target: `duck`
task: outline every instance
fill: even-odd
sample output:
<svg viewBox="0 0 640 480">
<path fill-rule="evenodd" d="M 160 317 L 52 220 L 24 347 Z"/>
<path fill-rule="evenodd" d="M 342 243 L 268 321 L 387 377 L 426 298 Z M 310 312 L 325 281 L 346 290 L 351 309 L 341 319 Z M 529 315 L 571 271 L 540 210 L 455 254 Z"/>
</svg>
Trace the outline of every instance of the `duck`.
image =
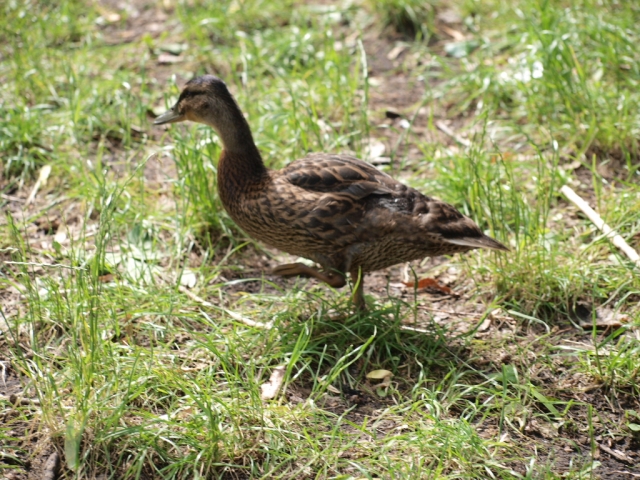
<svg viewBox="0 0 640 480">
<path fill-rule="evenodd" d="M 314 278 L 336 289 L 346 286 L 348 273 L 353 287 L 352 300 L 358 311 L 365 311 L 364 274 L 403 263 L 430 257 L 460 253 L 479 248 L 508 252 L 506 246 L 482 232 L 476 223 L 449 204 L 428 196 L 404 184 L 366 162 L 347 154 L 329 153 L 312 153 L 277 170 L 267 168 L 256 145 L 248 122 L 224 81 L 211 74 L 195 77 L 186 83 L 174 106 L 154 120 L 155 126 L 188 121 L 207 125 L 214 129 L 222 143 L 217 172 L 217 189 L 223 207 L 234 222 L 253 239 L 292 255 L 310 260 L 318 266 L 299 262 L 280 265 L 273 269 L 272 274 L 288 277 L 300 276 Z"/>
</svg>

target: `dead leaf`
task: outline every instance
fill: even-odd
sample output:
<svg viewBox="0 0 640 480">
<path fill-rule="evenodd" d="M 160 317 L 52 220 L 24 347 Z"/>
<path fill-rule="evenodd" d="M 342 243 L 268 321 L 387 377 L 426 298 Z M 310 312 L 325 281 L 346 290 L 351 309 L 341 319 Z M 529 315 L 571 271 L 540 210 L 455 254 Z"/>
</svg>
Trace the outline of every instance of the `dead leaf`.
<svg viewBox="0 0 640 480">
<path fill-rule="evenodd" d="M 378 370 L 374 370 L 366 374 L 366 378 L 370 380 L 382 380 L 381 382 L 376 384 L 376 392 L 378 396 L 383 397 L 387 394 L 386 390 L 391 384 L 391 379 L 393 376 L 392 372 L 384 369 L 380 369 Z"/>
<path fill-rule="evenodd" d="M 374 370 L 366 374 L 366 378 L 369 379 L 379 380 L 383 380 L 387 378 L 391 378 L 393 375 L 393 373 L 387 370 L 383 369 L 377 369 L 379 370 Z"/>
<path fill-rule="evenodd" d="M 341 391 L 335 387 L 331 385 L 327 385 L 327 391 L 328 391 L 335 394 L 341 394 Z"/>
<path fill-rule="evenodd" d="M 385 396 L 384 390 L 391 385 L 391 379 L 393 376 L 392 372 L 383 369 L 379 369 L 367 373 L 366 378 L 370 380 L 383 380 L 376 385 L 378 394 L 381 396 Z"/>
<path fill-rule="evenodd" d="M 60 458 L 58 452 L 54 451 L 48 458 L 44 466 L 43 471 L 41 478 L 44 480 L 56 480 L 60 464 Z"/>
<path fill-rule="evenodd" d="M 601 308 L 596 308 L 594 319 L 592 307 L 583 303 L 578 303 L 573 309 L 572 313 L 579 321 L 580 326 L 584 328 L 593 328 L 595 324 L 595 328 L 618 328 L 630 321 L 629 315 L 624 314 L 607 307 Z"/>
<path fill-rule="evenodd" d="M 454 294 L 453 293 L 452 289 L 447 286 L 443 285 L 437 280 L 433 278 L 425 278 L 419 280 L 417 287 L 418 290 L 422 289 L 431 288 L 436 290 L 444 294 L 450 295 Z M 408 282 L 402 282 L 405 286 L 410 287 L 414 287 L 415 283 L 410 281 Z"/>
<path fill-rule="evenodd" d="M 286 365 L 282 365 L 275 368 L 272 373 L 270 377 L 269 381 L 261 385 L 261 396 L 262 400 L 269 400 L 275 398 L 283 383 L 286 369 Z"/>
<path fill-rule="evenodd" d="M 449 27 L 445 25 L 440 25 L 440 29 L 457 41 L 464 41 L 466 36 L 459 31 Z"/>
<path fill-rule="evenodd" d="M 197 282 L 197 277 L 196 273 L 188 269 L 185 269 L 180 277 L 180 284 L 188 288 L 194 288 Z"/>
<path fill-rule="evenodd" d="M 489 316 L 487 316 L 483 322 L 478 326 L 477 331 L 478 332 L 483 332 L 489 329 L 491 325 L 491 317 Z"/>
</svg>

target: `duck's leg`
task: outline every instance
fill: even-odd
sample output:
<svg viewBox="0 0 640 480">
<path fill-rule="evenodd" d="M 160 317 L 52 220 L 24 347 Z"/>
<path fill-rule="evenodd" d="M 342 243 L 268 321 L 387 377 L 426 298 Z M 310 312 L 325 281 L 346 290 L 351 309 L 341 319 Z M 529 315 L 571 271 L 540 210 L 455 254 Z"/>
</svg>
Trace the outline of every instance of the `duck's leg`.
<svg viewBox="0 0 640 480">
<path fill-rule="evenodd" d="M 353 303 L 355 304 L 357 311 L 362 312 L 366 312 L 366 302 L 365 302 L 363 286 L 364 280 L 364 275 L 359 267 L 355 267 L 350 270 L 350 277 L 354 287 L 354 290 L 352 295 Z"/>
<path fill-rule="evenodd" d="M 298 276 L 315 278 L 326 283 L 334 288 L 342 288 L 346 283 L 345 276 L 336 271 L 322 272 L 317 269 L 301 263 L 293 263 L 276 266 L 271 273 L 285 277 L 289 277 Z"/>
</svg>

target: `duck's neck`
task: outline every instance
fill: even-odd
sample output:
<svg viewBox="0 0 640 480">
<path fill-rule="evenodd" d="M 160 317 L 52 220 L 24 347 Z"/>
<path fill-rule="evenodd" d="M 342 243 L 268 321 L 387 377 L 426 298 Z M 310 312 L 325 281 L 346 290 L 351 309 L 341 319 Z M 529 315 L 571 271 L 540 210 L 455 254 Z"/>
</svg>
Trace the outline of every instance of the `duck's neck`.
<svg viewBox="0 0 640 480">
<path fill-rule="evenodd" d="M 219 159 L 217 181 L 219 194 L 223 204 L 231 216 L 236 219 L 243 204 L 241 199 L 257 191 L 256 187 L 268 178 L 268 174 L 258 149 L 253 140 L 249 125 L 239 109 L 235 112 L 231 111 L 225 118 L 217 118 L 215 124 L 211 125 L 219 135 L 224 147 Z"/>
<path fill-rule="evenodd" d="M 250 128 L 243 114 L 234 102 L 228 106 L 236 108 L 229 108 L 225 115 L 217 118 L 213 121 L 207 123 L 216 130 L 222 142 L 225 154 L 221 158 L 221 160 L 227 159 L 233 162 L 231 168 L 248 176 L 248 180 L 253 177 L 260 177 L 266 172 L 266 168 L 263 162 L 258 149 L 254 142 Z"/>
</svg>

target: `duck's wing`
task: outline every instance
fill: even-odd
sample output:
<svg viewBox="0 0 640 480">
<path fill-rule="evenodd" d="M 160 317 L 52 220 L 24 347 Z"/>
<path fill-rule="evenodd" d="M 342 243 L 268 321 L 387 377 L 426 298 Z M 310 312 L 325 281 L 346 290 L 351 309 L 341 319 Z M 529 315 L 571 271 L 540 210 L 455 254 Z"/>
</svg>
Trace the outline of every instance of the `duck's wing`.
<svg viewBox="0 0 640 480">
<path fill-rule="evenodd" d="M 419 236 L 422 231 L 449 243 L 472 248 L 487 248 L 506 250 L 504 246 L 484 234 L 474 222 L 447 203 L 428 197 L 396 180 L 372 166 L 354 157 L 346 155 L 312 154 L 291 164 L 278 172 L 281 181 L 299 188 L 317 199 L 304 216 L 311 226 L 322 223 L 323 231 L 333 237 L 342 237 L 347 243 L 357 241 L 372 241 L 389 235 L 410 236 Z"/>
<path fill-rule="evenodd" d="M 356 200 L 361 200 L 370 195 L 388 195 L 406 187 L 388 175 L 363 161 L 351 156 L 345 155 L 313 154 L 294 162 L 279 172 L 282 178 L 291 184 L 309 191 L 321 193 L 330 193 L 349 196 Z"/>
</svg>

